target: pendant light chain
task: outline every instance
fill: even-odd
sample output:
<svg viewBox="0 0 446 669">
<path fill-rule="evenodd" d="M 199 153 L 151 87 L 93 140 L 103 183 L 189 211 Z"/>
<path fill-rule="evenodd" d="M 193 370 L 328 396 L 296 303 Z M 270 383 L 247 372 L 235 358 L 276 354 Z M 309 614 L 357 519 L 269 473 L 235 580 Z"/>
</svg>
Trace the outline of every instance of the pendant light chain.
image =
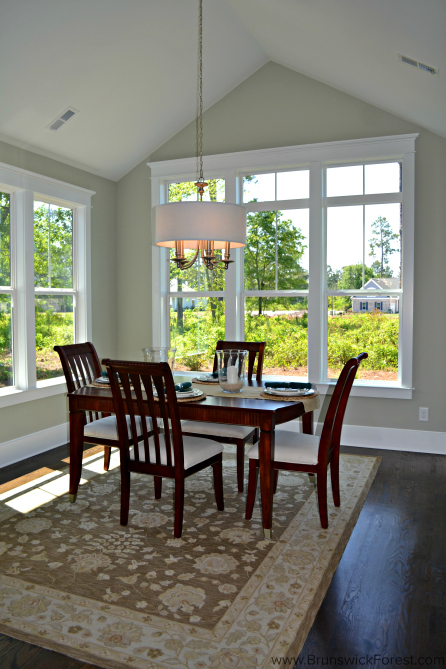
<svg viewBox="0 0 446 669">
<path fill-rule="evenodd" d="M 222 264 L 226 271 L 233 260 L 230 259 L 231 241 L 223 241 L 224 247 L 221 246 L 222 242 L 218 242 L 221 255 L 215 255 L 215 241 L 208 239 L 205 233 L 205 239 L 197 239 L 195 253 L 188 259 L 185 254 L 185 240 L 180 238 L 174 238 L 175 246 L 175 255 L 171 258 L 180 270 L 187 270 L 197 261 L 200 255 L 204 265 L 208 270 L 212 270 L 217 266 Z M 203 0 L 198 0 L 198 72 L 196 134 L 197 167 L 198 178 L 196 184 L 199 202 L 202 202 L 204 193 L 209 184 L 204 180 L 203 171 L 203 97 L 202 93 L 203 83 L 203 39 L 202 35 L 203 31 L 202 10 Z M 199 206 L 207 207 L 204 211 L 208 211 L 208 201 Z M 221 226 L 223 234 L 224 240 L 224 226 Z M 219 229 L 217 239 L 221 238 Z M 246 213 L 243 220 L 246 221 Z M 219 202 L 218 207 L 222 207 Z"/>
<path fill-rule="evenodd" d="M 199 0 L 199 11 L 198 42 L 198 64 L 199 86 L 199 104 L 197 145 L 199 162 L 199 179 L 204 181 L 203 172 L 203 158 L 202 154 L 203 134 L 203 126 L 202 119 L 203 107 L 202 84 L 202 68 L 203 64 L 202 53 L 202 0 Z"/>
</svg>

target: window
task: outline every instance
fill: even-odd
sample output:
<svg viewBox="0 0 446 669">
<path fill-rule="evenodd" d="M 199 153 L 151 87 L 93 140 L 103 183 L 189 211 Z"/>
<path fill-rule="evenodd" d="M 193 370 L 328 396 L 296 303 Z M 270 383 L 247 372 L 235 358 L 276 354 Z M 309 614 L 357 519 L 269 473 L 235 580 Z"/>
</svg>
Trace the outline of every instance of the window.
<svg viewBox="0 0 446 669">
<path fill-rule="evenodd" d="M 400 314 L 383 312 L 383 303 L 375 292 L 393 289 L 399 292 L 402 287 L 402 255 L 401 251 L 402 229 L 402 161 L 381 162 L 326 168 L 327 266 L 326 276 L 329 307 L 327 330 L 327 374 L 329 379 L 337 378 L 346 359 L 355 353 L 359 347 L 369 352 L 369 357 L 358 372 L 358 377 L 372 381 L 398 382 L 400 369 L 399 358 L 399 338 Z M 358 298 L 363 291 L 373 291 L 373 297 L 370 303 L 361 302 L 358 309 Z"/>
<path fill-rule="evenodd" d="M 169 283 L 168 292 L 170 305 L 169 325 L 170 345 L 176 348 L 176 368 L 182 370 L 212 370 L 216 340 L 224 339 L 225 331 L 225 305 L 224 301 L 226 272 L 223 267 L 210 271 L 203 266 L 199 261 L 190 268 L 184 271 L 179 269 L 171 262 L 169 268 Z M 168 183 L 168 202 L 197 200 L 197 190 L 194 181 Z M 211 179 L 203 200 L 223 202 L 225 197 L 225 183 L 223 179 Z M 193 250 L 188 250 L 185 257 L 193 257 Z M 173 258 L 174 249 L 169 251 Z M 216 251 L 216 255 L 221 254 L 221 251 Z"/>
<path fill-rule="evenodd" d="M 412 378 L 414 163 L 415 135 L 399 136 L 257 151 L 206 157 L 206 171 L 225 176 L 217 180 L 226 201 L 243 203 L 247 210 L 247 246 L 234 252 L 235 263 L 221 275 L 208 276 L 202 268 L 194 267 L 179 276 L 168 264 L 167 250 L 153 247 L 153 284 L 160 287 L 154 298 L 154 343 L 176 345 L 180 352 L 188 352 L 188 363 L 182 369 L 209 369 L 216 339 L 267 340 L 264 374 L 308 379 L 321 385 L 335 381 L 346 359 L 366 349 L 370 358 L 362 365 L 355 393 L 371 396 L 410 397 Z M 149 164 L 152 171 L 152 205 L 171 200 L 180 189 L 183 197 L 191 197 L 195 167 L 193 159 Z M 184 174 L 184 181 L 173 181 L 173 175 Z"/>
<path fill-rule="evenodd" d="M 288 375 L 307 377 L 309 258 L 309 169 L 243 175 L 243 198 L 247 208 L 247 243 L 243 255 L 244 285 L 244 338 L 248 341 L 268 341 L 268 346 L 264 369 L 264 374 L 277 375 Z"/>
<path fill-rule="evenodd" d="M 35 200 L 34 205 L 34 263 L 36 372 L 37 380 L 60 377 L 63 373 L 58 354 L 53 350 L 54 346 L 74 343 L 74 304 L 76 296 L 73 272 L 73 209 Z"/>
<path fill-rule="evenodd" d="M 53 350 L 54 345 L 90 340 L 90 288 L 89 245 L 90 203 L 93 192 L 6 165 L 0 166 L 0 406 L 48 395 L 63 391 L 63 375 L 58 356 Z"/>
</svg>

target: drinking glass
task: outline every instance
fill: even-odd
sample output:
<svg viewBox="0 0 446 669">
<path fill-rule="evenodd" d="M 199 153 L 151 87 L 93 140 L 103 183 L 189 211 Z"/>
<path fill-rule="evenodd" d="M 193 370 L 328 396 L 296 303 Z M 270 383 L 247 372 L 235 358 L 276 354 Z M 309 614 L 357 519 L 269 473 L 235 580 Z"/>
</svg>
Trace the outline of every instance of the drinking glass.
<svg viewBox="0 0 446 669">
<path fill-rule="evenodd" d="M 248 354 L 247 350 L 228 349 L 216 350 L 218 362 L 218 376 L 220 386 L 224 392 L 233 393 L 241 392 L 244 384 L 246 358 Z"/>
<path fill-rule="evenodd" d="M 176 348 L 162 347 L 150 347 L 148 348 L 143 348 L 144 360 L 146 362 L 167 362 L 171 368 L 172 374 L 174 370 Z"/>
</svg>

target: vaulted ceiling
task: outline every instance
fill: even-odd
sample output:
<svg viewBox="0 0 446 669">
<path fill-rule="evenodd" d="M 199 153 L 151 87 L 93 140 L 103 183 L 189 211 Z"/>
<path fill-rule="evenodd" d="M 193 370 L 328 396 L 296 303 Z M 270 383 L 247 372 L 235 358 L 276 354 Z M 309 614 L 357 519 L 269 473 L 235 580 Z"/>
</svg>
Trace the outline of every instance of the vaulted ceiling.
<svg viewBox="0 0 446 669">
<path fill-rule="evenodd" d="M 83 168 L 116 181 L 196 117 L 197 36 L 197 0 L 2 0 L 0 4 L 0 139 Z M 258 69 L 271 60 L 344 91 L 446 137 L 446 0 L 254 0 L 204 0 L 204 108 L 210 107 Z M 398 53 L 440 69 L 438 77 L 398 61 Z M 80 112 L 55 133 L 47 128 L 69 106 Z"/>
</svg>

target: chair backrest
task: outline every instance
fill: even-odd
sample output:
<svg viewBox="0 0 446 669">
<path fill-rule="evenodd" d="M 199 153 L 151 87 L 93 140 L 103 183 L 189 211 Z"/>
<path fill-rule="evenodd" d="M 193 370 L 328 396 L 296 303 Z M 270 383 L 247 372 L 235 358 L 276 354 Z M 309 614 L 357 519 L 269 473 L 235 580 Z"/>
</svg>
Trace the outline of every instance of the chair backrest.
<svg viewBox="0 0 446 669">
<path fill-rule="evenodd" d="M 339 449 L 343 421 L 347 403 L 353 383 L 358 369 L 361 362 L 369 356 L 364 352 L 355 357 L 351 358 L 344 366 L 338 379 L 329 404 L 320 439 L 318 458 L 319 462 L 326 460 L 331 449 Z"/>
<path fill-rule="evenodd" d="M 100 376 L 102 371 L 98 355 L 95 348 L 91 342 L 59 346 L 55 346 L 54 349 L 59 355 L 67 386 L 68 392 L 70 393 L 81 388 L 90 383 Z M 85 415 L 89 423 L 102 417 L 101 413 L 88 411 Z"/>
<path fill-rule="evenodd" d="M 256 379 L 259 383 L 262 379 L 264 352 L 266 342 L 253 342 L 227 341 L 219 340 L 217 343 L 216 350 L 229 349 L 247 350 L 249 352 L 248 361 L 248 367 L 247 372 L 249 382 L 252 378 L 254 365 L 257 357 L 257 366 Z M 213 371 L 215 372 L 218 366 L 217 359 L 217 355 L 215 355 Z"/>
<path fill-rule="evenodd" d="M 98 355 L 92 343 L 91 342 L 60 346 L 55 346 L 54 350 L 59 354 L 69 393 L 81 388 L 90 383 L 101 375 L 101 367 Z"/>
<path fill-rule="evenodd" d="M 184 471 L 183 442 L 176 395 L 172 373 L 168 363 L 144 363 L 105 359 L 101 363 L 107 367 L 112 391 L 114 408 L 117 420 L 121 453 L 125 460 L 130 460 L 130 448 L 128 427 L 126 415 L 130 417 L 130 431 L 133 444 L 135 443 L 133 461 L 141 464 L 141 471 L 156 466 L 161 468 L 165 466 L 172 467 L 172 451 L 174 455 L 175 470 Z M 162 438 L 165 444 L 166 459 L 164 465 L 161 464 L 161 454 L 164 448 L 160 440 L 160 431 L 157 418 L 161 418 L 164 431 Z M 149 436 L 145 417 L 152 418 L 153 445 L 151 453 L 149 446 Z M 142 441 L 137 430 L 137 418 L 141 416 L 142 430 Z M 158 417 L 155 404 L 159 410 Z M 140 443 L 138 448 L 138 438 Z"/>
</svg>

